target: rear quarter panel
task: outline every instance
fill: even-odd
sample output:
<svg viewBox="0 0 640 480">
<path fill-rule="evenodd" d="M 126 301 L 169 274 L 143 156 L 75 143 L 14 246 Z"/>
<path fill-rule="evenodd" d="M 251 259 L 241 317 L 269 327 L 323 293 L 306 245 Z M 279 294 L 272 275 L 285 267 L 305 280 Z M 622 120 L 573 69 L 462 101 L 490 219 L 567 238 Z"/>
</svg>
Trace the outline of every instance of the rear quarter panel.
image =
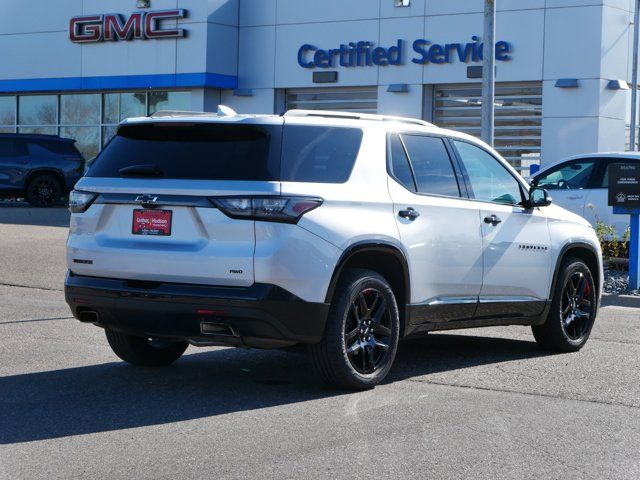
<svg viewBox="0 0 640 480">
<path fill-rule="evenodd" d="M 392 244 L 405 254 L 404 249 L 399 239 L 398 229 L 394 218 L 393 205 L 387 188 L 386 155 L 386 129 L 374 126 L 366 126 L 364 130 L 362 145 L 349 180 L 342 184 L 282 182 L 282 195 L 308 195 L 321 197 L 324 201 L 321 206 L 304 215 L 297 225 L 317 238 L 314 245 L 305 251 L 299 251 L 301 265 L 306 265 L 310 268 L 305 272 L 301 271 L 302 278 L 311 275 L 314 285 L 309 291 L 317 301 L 324 301 L 333 274 L 343 251 L 355 243 L 363 242 Z M 260 256 L 258 254 L 261 242 L 258 237 L 256 260 L 256 277 L 258 278 Z M 319 249 L 324 240 L 331 248 L 325 245 Z"/>
</svg>

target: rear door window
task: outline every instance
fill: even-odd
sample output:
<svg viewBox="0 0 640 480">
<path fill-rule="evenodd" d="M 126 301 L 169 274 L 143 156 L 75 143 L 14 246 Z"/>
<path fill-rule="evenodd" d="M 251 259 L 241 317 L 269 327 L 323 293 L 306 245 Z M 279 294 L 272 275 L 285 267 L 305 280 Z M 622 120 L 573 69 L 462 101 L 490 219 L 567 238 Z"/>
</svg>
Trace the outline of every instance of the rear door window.
<svg viewBox="0 0 640 480">
<path fill-rule="evenodd" d="M 446 147 L 442 139 L 438 137 L 434 137 L 418 135 L 409 135 L 403 134 L 402 139 L 406 148 L 413 170 L 418 191 L 420 193 L 460 197 L 460 192 L 454 169 Z"/>
<path fill-rule="evenodd" d="M 25 143 L 21 139 L 7 138 L 4 139 L 0 138 L 0 157 L 9 158 L 27 156 L 27 151 Z"/>
<path fill-rule="evenodd" d="M 39 140 L 32 143 L 44 149 L 53 154 L 59 155 L 70 156 L 80 156 L 80 154 L 75 147 L 73 142 L 67 141 L 43 140 Z"/>
<path fill-rule="evenodd" d="M 343 183 L 347 181 L 352 170 L 361 145 L 363 133 L 361 129 L 309 126 L 287 125 L 284 129 L 281 176 L 281 181 L 302 182 L 333 183 Z"/>
<path fill-rule="evenodd" d="M 127 125 L 120 127 L 117 134 L 93 163 L 87 175 L 93 177 L 116 177 L 137 175 L 129 173 L 123 174 L 120 170 L 135 166 L 150 167 L 146 171 L 156 171 L 155 176 L 174 179 L 264 181 L 277 180 L 279 175 L 279 158 L 281 138 L 281 127 L 265 125 L 201 124 L 159 124 Z M 148 176 L 141 167 L 139 175 Z M 129 172 L 137 170 L 129 168 Z"/>
</svg>

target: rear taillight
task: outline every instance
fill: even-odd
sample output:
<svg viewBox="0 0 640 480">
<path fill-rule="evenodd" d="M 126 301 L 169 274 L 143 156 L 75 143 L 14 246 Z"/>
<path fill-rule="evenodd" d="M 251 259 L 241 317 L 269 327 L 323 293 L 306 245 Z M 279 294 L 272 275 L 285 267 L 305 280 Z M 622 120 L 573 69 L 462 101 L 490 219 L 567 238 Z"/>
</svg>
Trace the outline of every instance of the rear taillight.
<svg viewBox="0 0 640 480">
<path fill-rule="evenodd" d="M 87 210 L 89 207 L 97 197 L 98 195 L 94 193 L 72 190 L 69 195 L 69 211 L 73 213 L 81 213 Z"/>
<path fill-rule="evenodd" d="M 304 214 L 316 208 L 322 204 L 323 200 L 319 198 L 311 197 L 279 197 L 235 197 L 211 198 L 210 201 L 224 213 L 231 218 L 240 219 L 247 219 L 287 223 L 297 223 Z"/>
</svg>

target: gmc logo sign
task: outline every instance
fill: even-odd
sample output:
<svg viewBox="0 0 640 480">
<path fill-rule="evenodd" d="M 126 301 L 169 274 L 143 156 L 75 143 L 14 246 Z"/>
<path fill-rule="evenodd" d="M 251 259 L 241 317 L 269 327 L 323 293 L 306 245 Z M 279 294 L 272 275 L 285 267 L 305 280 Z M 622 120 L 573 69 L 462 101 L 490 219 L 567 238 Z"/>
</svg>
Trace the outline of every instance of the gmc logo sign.
<svg viewBox="0 0 640 480">
<path fill-rule="evenodd" d="M 75 43 L 92 43 L 106 41 L 145 39 L 178 38 L 184 37 L 185 29 L 163 29 L 161 24 L 163 20 L 180 19 L 186 17 L 186 11 L 182 9 L 167 10 L 146 12 L 135 12 L 126 19 L 120 14 L 110 14 L 73 17 L 69 24 L 69 39 Z"/>
</svg>

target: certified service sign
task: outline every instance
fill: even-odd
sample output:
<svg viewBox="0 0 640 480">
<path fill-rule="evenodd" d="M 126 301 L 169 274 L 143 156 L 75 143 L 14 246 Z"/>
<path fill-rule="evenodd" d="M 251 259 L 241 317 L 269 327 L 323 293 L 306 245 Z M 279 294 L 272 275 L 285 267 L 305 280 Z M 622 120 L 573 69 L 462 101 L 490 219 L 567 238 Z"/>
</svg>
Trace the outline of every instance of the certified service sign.
<svg viewBox="0 0 640 480">
<path fill-rule="evenodd" d="M 624 164 L 613 164 L 609 166 L 608 202 L 609 206 L 629 208 L 630 209 L 636 209 L 640 208 L 640 163 L 634 164 Z"/>
</svg>

